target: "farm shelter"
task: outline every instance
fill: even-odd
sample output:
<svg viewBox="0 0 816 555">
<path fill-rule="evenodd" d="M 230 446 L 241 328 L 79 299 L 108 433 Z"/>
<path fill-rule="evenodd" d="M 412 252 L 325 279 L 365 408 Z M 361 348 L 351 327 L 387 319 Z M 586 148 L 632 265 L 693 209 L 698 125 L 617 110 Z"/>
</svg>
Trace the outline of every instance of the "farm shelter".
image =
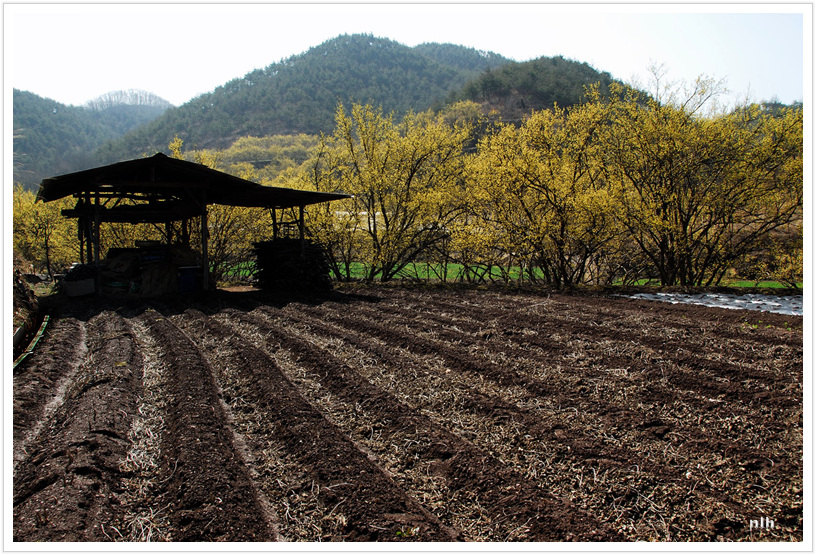
<svg viewBox="0 0 816 555">
<path fill-rule="evenodd" d="M 100 227 L 103 222 L 111 222 L 164 224 L 166 245 L 144 242 L 128 252 L 109 253 L 120 257 L 123 265 L 134 264 L 134 258 L 157 261 L 166 256 L 173 244 L 172 222 L 181 222 L 180 237 L 176 238 L 186 252 L 177 254 L 175 263 L 166 259 L 160 278 L 177 279 L 172 268 L 186 270 L 201 269 L 201 288 L 209 288 L 209 275 L 207 206 L 213 204 L 270 209 L 275 240 L 282 225 L 295 228 L 295 233 L 305 252 L 304 206 L 346 198 L 350 195 L 339 193 L 325 193 L 264 186 L 202 165 L 157 153 L 153 156 L 126 161 L 45 179 L 41 183 L 36 200 L 47 202 L 71 196 L 77 199 L 75 208 L 63 211 L 64 216 L 77 219 L 81 263 L 95 266 L 95 291 L 100 289 Z M 193 256 L 189 249 L 191 220 L 200 218 L 200 251 Z M 276 210 L 298 208 L 299 220 L 278 224 Z"/>
</svg>

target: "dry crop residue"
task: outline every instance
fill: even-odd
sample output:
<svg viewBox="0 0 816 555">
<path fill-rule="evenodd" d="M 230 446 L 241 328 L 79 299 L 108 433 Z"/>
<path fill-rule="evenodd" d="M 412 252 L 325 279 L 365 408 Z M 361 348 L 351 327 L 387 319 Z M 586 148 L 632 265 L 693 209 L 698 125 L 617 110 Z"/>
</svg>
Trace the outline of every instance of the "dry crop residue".
<svg viewBox="0 0 816 555">
<path fill-rule="evenodd" d="M 803 541 L 803 318 L 620 298 L 499 291 L 345 287 L 322 298 L 269 296 L 259 292 L 217 293 L 208 298 L 137 301 L 64 299 L 54 305 L 53 324 L 34 353 L 16 369 L 14 377 L 14 541 L 538 541 Z"/>
</svg>

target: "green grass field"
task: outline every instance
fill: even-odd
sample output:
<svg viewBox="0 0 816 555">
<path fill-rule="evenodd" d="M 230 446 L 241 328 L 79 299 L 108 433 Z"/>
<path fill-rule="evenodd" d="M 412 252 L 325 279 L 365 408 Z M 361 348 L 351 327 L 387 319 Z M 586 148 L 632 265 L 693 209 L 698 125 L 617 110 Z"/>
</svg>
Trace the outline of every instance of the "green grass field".
<svg viewBox="0 0 816 555">
<path fill-rule="evenodd" d="M 449 282 L 466 281 L 468 277 L 468 270 L 464 265 L 455 263 L 448 264 L 445 268 L 442 264 L 434 263 L 417 262 L 408 264 L 395 278 L 417 281 L 445 281 Z M 502 281 L 506 278 L 498 266 L 492 266 L 489 271 L 485 267 L 470 268 L 470 281 Z M 349 269 L 350 279 L 362 279 L 368 276 L 368 266 L 361 263 L 352 263 Z M 518 280 L 522 270 L 518 267 L 511 267 L 507 272 L 511 280 Z M 536 277 L 540 279 L 544 276 L 539 270 L 535 270 Z M 381 277 L 379 272 L 374 279 Z"/>
<path fill-rule="evenodd" d="M 503 282 L 507 276 L 512 281 L 518 281 L 521 274 L 521 267 L 512 267 L 508 269 L 500 269 L 497 265 L 488 269 L 484 267 L 468 268 L 461 264 L 453 263 L 444 266 L 438 263 L 415 262 L 409 264 L 397 275 L 396 279 L 423 282 L 448 282 L 452 283 L 466 281 L 478 283 L 483 282 Z M 725 287 L 787 289 L 789 285 L 775 281 L 757 281 L 734 279 L 722 280 L 719 285 Z M 238 264 L 225 273 L 225 279 L 230 280 L 245 280 L 250 279 L 255 271 L 255 263 L 251 261 Z M 356 262 L 350 265 L 350 279 L 355 280 L 365 279 L 368 275 L 368 265 Z M 659 280 L 651 279 L 642 279 L 630 284 L 636 286 L 660 286 Z M 534 272 L 536 279 L 543 279 L 543 273 L 537 268 Z M 527 280 L 529 276 L 525 271 L 523 281 Z M 800 290 L 803 286 L 803 282 L 796 284 Z M 618 282 L 613 285 L 620 286 L 622 282 Z M 379 272 L 374 278 L 379 280 Z M 332 273 L 332 278 L 339 278 Z"/>
<path fill-rule="evenodd" d="M 734 287 L 748 287 L 771 288 L 790 288 L 790 285 L 775 281 L 762 281 L 758 282 L 745 280 L 735 280 L 726 282 L 726 280 L 721 284 Z M 803 282 L 798 282 L 797 287 L 802 290 L 803 287 Z"/>
</svg>

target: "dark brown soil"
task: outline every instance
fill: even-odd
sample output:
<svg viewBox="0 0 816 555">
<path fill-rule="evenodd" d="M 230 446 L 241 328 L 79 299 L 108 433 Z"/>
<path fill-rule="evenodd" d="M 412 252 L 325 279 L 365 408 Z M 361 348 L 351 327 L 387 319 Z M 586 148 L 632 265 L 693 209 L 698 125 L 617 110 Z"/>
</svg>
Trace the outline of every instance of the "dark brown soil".
<svg viewBox="0 0 816 555">
<path fill-rule="evenodd" d="M 801 317 L 606 297 L 515 291 L 345 287 L 324 297 L 289 297 L 246 291 L 142 302 L 113 299 L 50 299 L 51 324 L 35 350 L 14 373 L 14 541 L 584 541 L 803 541 L 803 338 Z M 773 521 L 773 528 L 757 525 L 762 517 Z"/>
</svg>

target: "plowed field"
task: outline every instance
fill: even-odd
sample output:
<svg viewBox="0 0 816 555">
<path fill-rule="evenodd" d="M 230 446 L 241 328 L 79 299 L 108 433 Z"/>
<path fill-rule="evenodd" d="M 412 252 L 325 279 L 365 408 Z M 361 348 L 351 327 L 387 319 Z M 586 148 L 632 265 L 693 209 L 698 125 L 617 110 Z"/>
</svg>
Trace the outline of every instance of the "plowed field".
<svg viewBox="0 0 816 555">
<path fill-rule="evenodd" d="M 803 541 L 803 341 L 801 317 L 598 296 L 509 291 L 346 287 L 320 298 L 270 296 L 259 292 L 219 292 L 207 298 L 153 300 L 67 299 L 52 303 L 52 322 L 35 350 L 14 372 L 13 535 L 15 541 L 702 541 Z"/>
</svg>

